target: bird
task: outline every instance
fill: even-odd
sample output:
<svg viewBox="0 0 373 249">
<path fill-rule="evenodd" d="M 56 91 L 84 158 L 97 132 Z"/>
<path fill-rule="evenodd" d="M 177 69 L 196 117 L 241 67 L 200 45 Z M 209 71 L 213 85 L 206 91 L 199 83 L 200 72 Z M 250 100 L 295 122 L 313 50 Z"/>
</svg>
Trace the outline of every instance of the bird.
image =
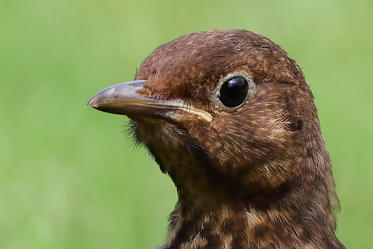
<svg viewBox="0 0 373 249">
<path fill-rule="evenodd" d="M 181 36 L 156 48 L 141 64 L 133 81 L 116 84 L 99 92 L 90 99 L 87 105 L 103 112 L 129 116 L 130 128 L 135 140 L 148 150 L 162 171 L 170 176 L 177 189 L 178 200 L 170 216 L 168 234 L 164 243 L 158 249 L 249 249 L 280 248 L 335 249 L 345 248 L 336 235 L 336 213 L 340 208 L 334 182 L 330 157 L 321 133 L 320 124 L 312 92 L 299 65 L 279 46 L 266 37 L 247 30 L 231 29 L 223 30 L 202 31 Z"/>
</svg>

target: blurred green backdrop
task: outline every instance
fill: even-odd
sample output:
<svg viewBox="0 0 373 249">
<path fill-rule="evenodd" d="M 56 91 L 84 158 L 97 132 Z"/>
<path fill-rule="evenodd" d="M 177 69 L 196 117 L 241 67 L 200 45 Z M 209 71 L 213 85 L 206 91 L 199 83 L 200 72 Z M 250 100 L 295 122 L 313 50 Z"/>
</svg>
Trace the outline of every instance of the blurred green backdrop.
<svg viewBox="0 0 373 249">
<path fill-rule="evenodd" d="M 166 232 L 167 216 L 176 202 L 176 191 L 168 177 L 161 174 L 156 164 L 142 148 L 135 148 L 126 130 L 127 118 L 101 113 L 86 107 L 87 100 L 97 91 L 111 84 L 132 79 L 139 64 L 155 47 L 180 35 L 201 30 L 228 28 L 244 28 L 267 36 L 280 45 L 301 65 L 314 93 L 320 116 L 324 137 L 332 157 L 336 182 L 342 208 L 338 216 L 338 235 L 348 248 L 373 248 L 371 238 L 373 231 L 373 169 L 372 151 L 373 147 L 372 86 L 373 0 L 348 1 L 338 0 L 241 1 L 161 0 L 155 1 L 105 0 L 1 0 L 0 5 L 0 213 L 0 249 L 52 249 L 153 248 L 163 241 Z"/>
</svg>

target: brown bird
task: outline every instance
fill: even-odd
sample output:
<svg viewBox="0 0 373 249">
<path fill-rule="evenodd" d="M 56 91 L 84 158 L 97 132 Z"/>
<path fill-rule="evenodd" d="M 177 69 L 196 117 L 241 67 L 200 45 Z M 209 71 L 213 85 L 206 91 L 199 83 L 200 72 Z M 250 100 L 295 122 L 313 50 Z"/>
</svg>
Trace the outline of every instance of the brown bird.
<svg viewBox="0 0 373 249">
<path fill-rule="evenodd" d="M 313 96 L 299 66 L 280 47 L 264 37 L 245 30 L 217 30 L 186 35 L 160 46 L 145 59 L 137 72 L 135 81 L 118 84 L 102 90 L 91 99 L 88 105 L 102 111 L 126 115 L 131 118 L 131 126 L 136 139 L 148 149 L 162 170 L 171 177 L 177 188 L 179 200 L 170 216 L 170 225 L 167 241 L 159 249 L 192 249 L 212 248 L 216 249 L 277 248 L 345 248 L 335 235 L 336 224 L 334 212 L 340 207 L 336 194 L 330 159 L 321 134 L 317 111 L 313 102 Z"/>
</svg>

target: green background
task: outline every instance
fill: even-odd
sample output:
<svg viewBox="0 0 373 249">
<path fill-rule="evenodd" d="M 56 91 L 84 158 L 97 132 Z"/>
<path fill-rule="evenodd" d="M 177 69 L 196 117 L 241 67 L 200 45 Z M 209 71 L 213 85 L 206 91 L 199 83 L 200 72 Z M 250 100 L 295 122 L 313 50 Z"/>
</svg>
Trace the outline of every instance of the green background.
<svg viewBox="0 0 373 249">
<path fill-rule="evenodd" d="M 332 158 L 337 189 L 343 209 L 338 214 L 338 235 L 348 248 L 372 248 L 373 222 L 373 173 L 372 152 L 373 146 L 372 87 L 373 1 L 311 0 L 269 1 L 179 1 L 59 0 L 0 0 L 0 249 L 54 249 L 153 248 L 164 240 L 168 216 L 177 199 L 175 188 L 169 178 L 161 173 L 156 164 L 143 148 L 136 148 L 129 135 L 125 132 L 128 120 L 124 117 L 105 114 L 86 107 L 87 100 L 97 91 L 111 84 L 133 79 L 136 69 L 144 58 L 157 46 L 181 35 L 202 30 L 229 28 L 243 28 L 265 35 L 283 47 L 301 66 L 314 93 L 320 116 L 323 133 Z"/>
</svg>

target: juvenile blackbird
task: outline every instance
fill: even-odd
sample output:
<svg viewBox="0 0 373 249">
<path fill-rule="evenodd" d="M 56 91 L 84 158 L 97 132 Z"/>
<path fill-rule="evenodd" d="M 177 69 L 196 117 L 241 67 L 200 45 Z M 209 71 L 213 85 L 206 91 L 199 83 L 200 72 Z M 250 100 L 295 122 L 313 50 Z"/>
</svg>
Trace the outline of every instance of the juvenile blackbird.
<svg viewBox="0 0 373 249">
<path fill-rule="evenodd" d="M 284 50 L 263 36 L 244 30 L 216 30 L 186 35 L 160 46 L 143 61 L 136 75 L 136 80 L 115 85 L 100 91 L 87 104 L 97 110 L 130 116 L 132 130 L 137 140 L 148 149 L 162 170 L 171 177 L 177 188 L 179 200 L 170 216 L 170 225 L 167 240 L 159 249 L 192 249 L 212 248 L 216 249 L 271 248 L 345 248 L 335 235 L 336 224 L 334 212 L 340 207 L 336 194 L 329 155 L 324 143 L 312 94 L 301 70 L 294 60 L 289 58 Z"/>
</svg>

